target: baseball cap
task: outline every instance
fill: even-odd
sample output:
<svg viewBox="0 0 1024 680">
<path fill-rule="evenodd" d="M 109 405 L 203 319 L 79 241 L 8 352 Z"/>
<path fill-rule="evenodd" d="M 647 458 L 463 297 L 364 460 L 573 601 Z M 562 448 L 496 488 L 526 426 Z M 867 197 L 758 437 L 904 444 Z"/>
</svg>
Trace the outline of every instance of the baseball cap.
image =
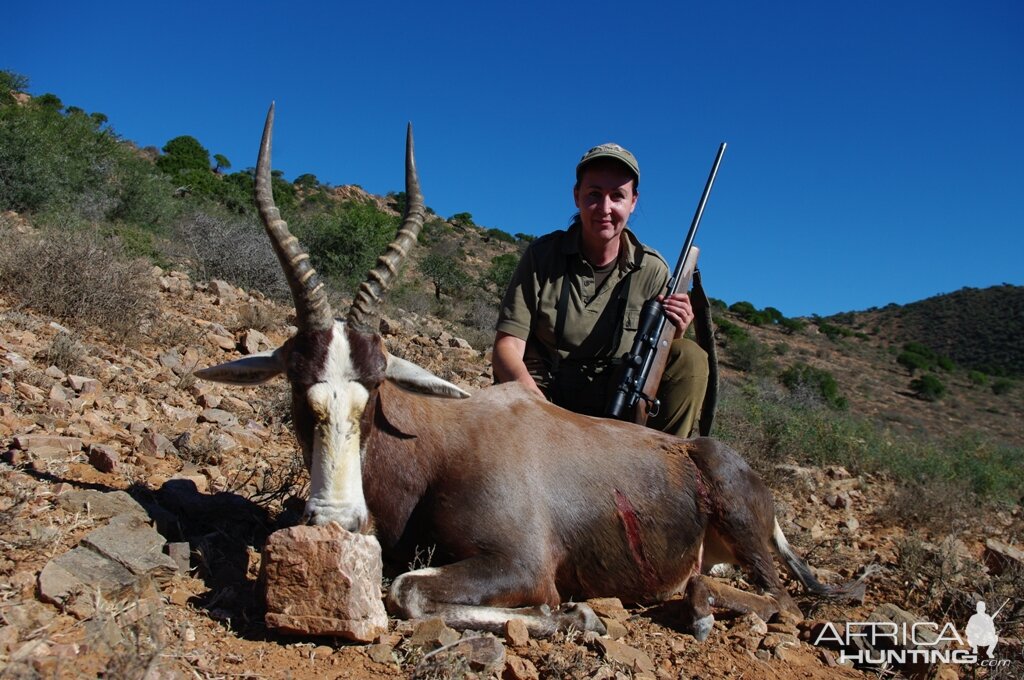
<svg viewBox="0 0 1024 680">
<path fill-rule="evenodd" d="M 585 165 L 599 158 L 608 158 L 616 160 L 626 165 L 636 177 L 638 184 L 640 173 L 637 161 L 633 154 L 618 144 L 612 143 L 606 143 L 594 147 L 587 151 L 580 160 L 576 168 L 576 174 L 577 182 L 580 178 Z"/>
</svg>

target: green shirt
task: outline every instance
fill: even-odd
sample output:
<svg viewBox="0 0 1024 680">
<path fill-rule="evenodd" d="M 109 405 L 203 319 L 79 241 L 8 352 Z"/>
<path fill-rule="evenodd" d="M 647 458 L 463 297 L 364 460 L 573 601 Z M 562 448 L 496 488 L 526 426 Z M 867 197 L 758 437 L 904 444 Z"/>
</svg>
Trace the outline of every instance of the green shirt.
<svg viewBox="0 0 1024 680">
<path fill-rule="evenodd" d="M 556 351 L 562 360 L 618 359 L 631 348 L 643 302 L 664 293 L 669 275 L 668 266 L 657 252 L 641 244 L 632 231 L 624 230 L 617 266 L 600 287 L 596 287 L 594 269 L 580 251 L 580 225 L 576 222 L 567 230 L 559 230 L 538 239 L 527 248 L 519 263 L 503 299 L 496 330 L 527 341 L 525 361 L 533 374 L 538 361 L 550 367 Z M 562 338 L 556 340 L 556 322 L 558 303 L 567 275 L 569 296 Z M 628 294 L 622 300 L 622 291 L 628 280 Z"/>
</svg>

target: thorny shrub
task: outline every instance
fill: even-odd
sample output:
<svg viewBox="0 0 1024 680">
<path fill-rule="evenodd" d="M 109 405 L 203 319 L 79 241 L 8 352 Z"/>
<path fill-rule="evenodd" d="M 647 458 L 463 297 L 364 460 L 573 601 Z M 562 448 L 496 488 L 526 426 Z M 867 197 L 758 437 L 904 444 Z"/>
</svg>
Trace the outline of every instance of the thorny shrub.
<svg viewBox="0 0 1024 680">
<path fill-rule="evenodd" d="M 69 333 L 61 331 L 56 334 L 47 348 L 43 353 L 43 358 L 48 365 L 56 367 L 66 374 L 78 372 L 83 363 L 86 352 L 85 348 Z"/>
<path fill-rule="evenodd" d="M 1024 631 L 1024 602 L 1020 602 L 1020 593 L 1024 591 L 1024 570 L 1018 565 L 1006 565 L 1005 569 L 993 575 L 963 551 L 957 549 L 957 541 L 950 536 L 939 545 L 928 544 L 918 534 L 911 534 L 897 544 L 896 575 L 901 583 L 903 595 L 899 605 L 929 620 L 965 622 L 974 614 L 978 600 L 986 602 L 991 613 L 999 612 L 997 622 L 1000 638 L 1019 637 Z"/>
<path fill-rule="evenodd" d="M 273 329 L 281 325 L 284 320 L 284 314 L 278 311 L 272 306 L 256 302 L 252 302 L 243 306 L 238 312 L 233 330 L 240 331 L 251 329 L 263 332 Z"/>
<path fill-rule="evenodd" d="M 247 290 L 255 289 L 274 299 L 289 300 L 290 293 L 276 256 L 264 230 L 252 220 L 243 217 L 215 215 L 204 212 L 194 212 L 182 218 L 174 228 L 197 265 L 200 279 L 222 279 Z"/>
<path fill-rule="evenodd" d="M 975 494 L 966 492 L 955 483 L 945 480 L 935 480 L 925 483 L 914 481 L 898 487 L 879 514 L 895 524 L 915 527 L 936 526 L 958 528 L 966 522 L 972 514 L 971 510 L 979 506 L 979 500 Z"/>
<path fill-rule="evenodd" d="M 102 327 L 116 340 L 125 340 L 154 315 L 156 302 L 155 286 L 149 265 L 144 260 L 125 258 L 116 242 L 102 239 L 91 231 L 67 230 L 27 234 L 7 233 L 7 245 L 0 253 L 0 286 L 26 306 L 58 318 L 69 324 L 90 324 Z"/>
</svg>

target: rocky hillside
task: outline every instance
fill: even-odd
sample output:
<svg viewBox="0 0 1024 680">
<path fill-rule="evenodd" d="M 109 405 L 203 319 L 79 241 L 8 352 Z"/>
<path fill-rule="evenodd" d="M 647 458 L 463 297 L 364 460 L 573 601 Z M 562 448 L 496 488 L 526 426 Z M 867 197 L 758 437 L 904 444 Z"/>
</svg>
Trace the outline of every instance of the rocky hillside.
<svg viewBox="0 0 1024 680">
<path fill-rule="evenodd" d="M 651 607 L 605 600 L 592 603 L 609 625 L 610 638 L 571 634 L 536 641 L 514 630 L 486 645 L 486 659 L 468 658 L 456 634 L 435 623 L 390 622 L 389 631 L 367 646 L 329 638 L 287 637 L 266 629 L 259 577 L 263 546 L 271 532 L 296 522 L 307 482 L 289 427 L 286 395 L 281 382 L 245 389 L 197 382 L 192 369 L 275 346 L 290 335 L 289 309 L 220 281 L 195 281 L 179 271 L 151 271 L 157 310 L 131 338 L 112 342 L 108 330 L 89 326 L 69 328 L 0 296 L 0 543 L 0 677 L 343 677 L 664 678 L 695 677 L 833 678 L 877 677 L 878 668 L 844 665 L 835 644 L 812 645 L 825 622 L 863 621 L 871 617 L 953 620 L 961 631 L 977 594 L 996 604 L 1012 597 L 1002 616 L 1000 654 L 1020 674 L 1023 519 L 1019 505 L 951 525 L 912 528 L 885 511 L 897 490 L 889 477 L 832 466 L 821 470 L 782 459 L 771 463 L 781 525 L 794 544 L 816 565 L 819 578 L 833 582 L 849 579 L 867 564 L 881 565 L 862 604 L 829 604 L 798 596 L 807 620 L 762 621 L 753 615 L 718 621 L 710 639 L 703 645 L 679 630 L 677 602 Z M 472 391 L 491 383 L 486 355 L 446 330 L 444 322 L 397 310 L 381 326 L 388 349 L 422 364 Z M 860 348 L 836 349 L 809 331 L 791 342 L 790 353 L 835 367 L 848 360 L 850 381 L 857 374 Z M 944 665 L 935 677 L 955 678 L 957 669 Z M 771 344 L 776 330 L 752 329 Z M 443 654 L 426 655 L 441 644 L 456 644 Z M 744 588 L 741 576 L 727 577 Z"/>
<path fill-rule="evenodd" d="M 883 308 L 842 314 L 830 319 L 887 339 L 892 344 L 914 342 L 922 343 L 936 352 L 950 357 L 961 366 L 999 375 L 1024 376 L 1024 287 L 1005 284 L 984 289 L 968 288 L 905 305 L 890 305 Z"/>
</svg>

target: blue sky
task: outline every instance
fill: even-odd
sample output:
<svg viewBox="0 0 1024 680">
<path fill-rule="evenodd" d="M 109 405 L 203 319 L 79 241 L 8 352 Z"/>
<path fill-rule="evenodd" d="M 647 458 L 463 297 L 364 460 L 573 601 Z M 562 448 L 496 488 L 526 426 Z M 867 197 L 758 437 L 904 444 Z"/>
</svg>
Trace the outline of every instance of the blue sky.
<svg viewBox="0 0 1024 680">
<path fill-rule="evenodd" d="M 730 144 L 697 239 L 706 286 L 715 298 L 776 306 L 789 316 L 832 313 L 912 301 L 961 288 L 1024 282 L 1024 3 L 1014 0 L 975 2 L 525 2 L 225 3 L 174 2 L 16 3 L 6 9 L 0 66 L 30 77 L 32 94 L 55 93 L 67 104 L 105 113 L 116 132 L 146 147 L 186 133 L 232 161 L 235 170 L 254 165 L 261 123 L 270 100 L 278 102 L 274 163 L 289 179 L 310 171 L 331 184 L 357 183 L 375 194 L 401 189 L 404 124 L 414 122 L 420 173 L 427 204 L 444 216 L 468 210 L 478 224 L 537 235 L 564 226 L 573 211 L 571 192 L 575 162 L 591 145 L 614 140 L 635 152 L 643 174 L 633 228 L 673 264 L 719 142 Z"/>
</svg>

